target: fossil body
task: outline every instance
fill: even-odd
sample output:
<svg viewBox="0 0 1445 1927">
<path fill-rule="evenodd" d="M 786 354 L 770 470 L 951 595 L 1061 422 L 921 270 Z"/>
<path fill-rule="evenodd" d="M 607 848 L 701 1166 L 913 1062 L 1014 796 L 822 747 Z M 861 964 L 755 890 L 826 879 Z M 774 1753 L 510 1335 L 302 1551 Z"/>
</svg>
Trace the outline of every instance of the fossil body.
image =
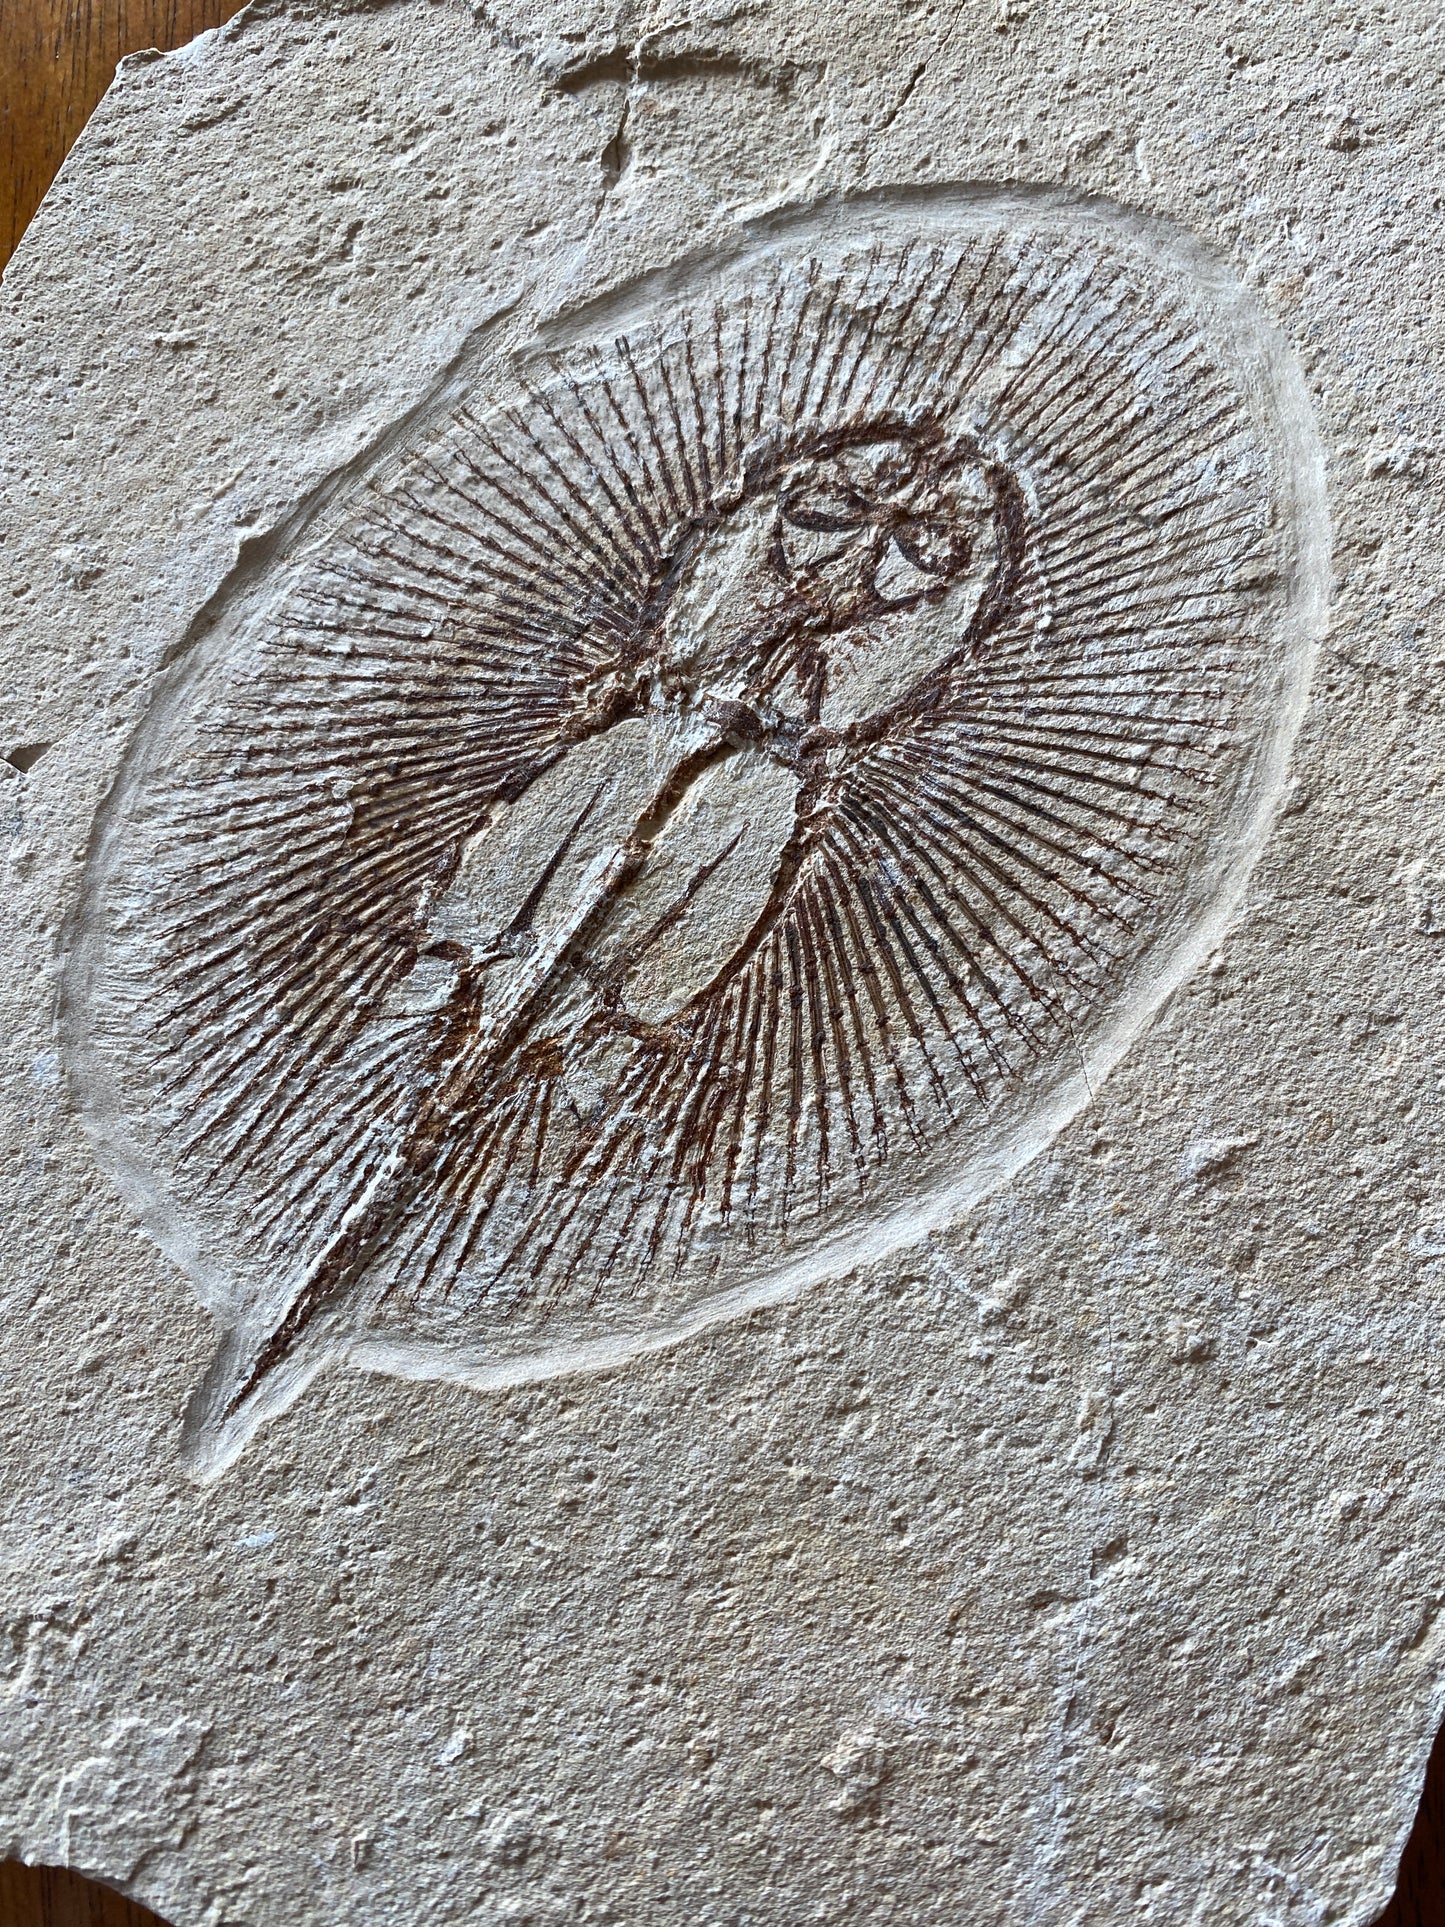
<svg viewBox="0 0 1445 1927">
<path fill-rule="evenodd" d="M 80 1028 L 99 1128 L 231 1328 L 194 1420 L 202 1457 L 220 1458 L 331 1353 L 485 1379 L 624 1354 L 912 1230 L 986 1189 L 1065 1118 L 1220 908 L 1258 838 L 1298 693 L 1286 428 L 1223 318 L 1102 223 L 1014 225 L 977 210 L 927 222 L 890 214 L 848 237 L 797 230 L 536 361 L 513 393 L 482 393 L 413 435 L 188 662 L 138 741 L 92 874 Z"/>
</svg>

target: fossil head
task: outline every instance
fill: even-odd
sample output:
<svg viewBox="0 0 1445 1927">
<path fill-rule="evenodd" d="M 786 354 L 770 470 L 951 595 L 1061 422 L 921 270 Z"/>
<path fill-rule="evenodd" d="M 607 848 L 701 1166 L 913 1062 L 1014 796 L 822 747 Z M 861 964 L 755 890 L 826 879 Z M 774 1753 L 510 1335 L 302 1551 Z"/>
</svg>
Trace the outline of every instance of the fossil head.
<svg viewBox="0 0 1445 1927">
<path fill-rule="evenodd" d="M 803 461 L 788 472 L 776 496 L 768 558 L 769 570 L 814 629 L 828 635 L 852 623 L 940 598 L 962 581 L 990 574 L 998 559 L 991 526 L 995 499 L 982 460 L 971 450 L 933 448 L 890 436 L 848 444 L 832 453 Z"/>
<path fill-rule="evenodd" d="M 682 564 L 662 628 L 664 675 L 700 695 L 761 703 L 811 722 L 848 722 L 894 700 L 964 644 L 985 595 L 1007 564 L 1005 500 L 1010 480 L 973 445 L 892 426 L 835 438 L 764 470 L 717 525 L 698 534 Z"/>
</svg>

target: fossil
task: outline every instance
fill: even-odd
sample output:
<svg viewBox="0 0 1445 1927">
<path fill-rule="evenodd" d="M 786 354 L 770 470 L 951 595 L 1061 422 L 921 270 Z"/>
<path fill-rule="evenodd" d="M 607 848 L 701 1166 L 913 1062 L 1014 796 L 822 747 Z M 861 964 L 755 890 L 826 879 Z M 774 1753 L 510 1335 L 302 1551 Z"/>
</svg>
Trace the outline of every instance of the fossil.
<svg viewBox="0 0 1445 1927">
<path fill-rule="evenodd" d="M 103 1155 L 228 1329 L 189 1421 L 196 1461 L 219 1466 L 328 1359 L 485 1385 L 619 1360 L 917 1237 L 1002 1180 L 1078 1110 L 1150 1012 L 1217 936 L 1268 825 L 1302 695 L 1321 542 L 1296 481 L 1313 460 L 1297 377 L 1242 293 L 1182 236 L 1092 205 L 963 194 L 856 205 L 772 225 L 732 257 L 655 279 L 487 359 L 333 492 L 184 649 L 130 749 L 91 852 L 67 1006 L 73 1081 Z"/>
</svg>

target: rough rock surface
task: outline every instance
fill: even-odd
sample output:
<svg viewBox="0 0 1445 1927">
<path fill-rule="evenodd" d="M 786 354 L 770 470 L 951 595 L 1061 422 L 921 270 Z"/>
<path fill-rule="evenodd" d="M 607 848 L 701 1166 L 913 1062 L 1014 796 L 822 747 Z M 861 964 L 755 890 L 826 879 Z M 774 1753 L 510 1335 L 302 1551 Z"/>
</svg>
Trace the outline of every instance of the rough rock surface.
<svg viewBox="0 0 1445 1927">
<path fill-rule="evenodd" d="M 127 61 L 4 278 L 0 800 L 5 826 L 0 1621 L 0 1847 L 119 1882 L 175 1921 L 1015 1922 L 1368 1922 L 1384 1903 L 1438 1718 L 1445 1586 L 1441 937 L 1445 930 L 1439 670 L 1438 158 L 1445 34 L 1433 8 L 1022 5 L 730 7 L 685 11 L 400 2 L 364 8 L 261 4 L 177 56 Z M 670 268 L 678 289 L 803 226 L 963 205 L 990 210 L 1010 246 L 1040 220 L 1132 249 L 1130 314 L 1189 312 L 1224 359 L 1210 288 L 1238 288 L 1250 335 L 1230 379 L 1242 440 L 1181 414 L 1171 459 L 1248 506 L 1261 549 L 1178 546 L 1164 613 L 1189 624 L 1205 589 L 1245 691 L 1207 742 L 1230 864 L 1202 839 L 1118 958 L 1128 1049 L 1091 1044 L 1098 985 L 1048 1005 L 1078 1045 L 1083 1091 L 1014 1133 L 1026 1152 L 892 1240 L 837 1247 L 808 1289 L 697 1320 L 657 1351 L 641 1309 L 604 1367 L 501 1385 L 419 1299 L 400 1338 L 366 1295 L 372 1246 L 305 1295 L 338 1231 L 307 1193 L 237 1285 L 247 1229 L 177 1148 L 157 1049 L 128 1058 L 171 980 L 95 971 L 88 943 L 190 903 L 165 812 L 201 824 L 212 779 L 181 728 L 150 751 L 199 650 L 288 603 L 318 534 L 340 543 L 470 381 L 496 399 L 539 338 L 564 357 Z M 681 809 L 722 907 L 624 992 L 642 1029 L 673 1023 L 678 983 L 755 914 L 660 716 L 696 610 L 728 641 L 731 527 L 787 586 L 849 554 L 809 632 L 838 638 L 861 611 L 919 671 L 913 683 L 830 640 L 818 726 L 845 730 L 953 669 L 906 618 L 954 597 L 966 625 L 1009 571 L 1009 471 L 1047 534 L 1043 457 L 982 427 L 930 442 L 917 409 L 870 438 L 718 476 L 675 557 L 648 690 L 628 681 L 612 740 L 673 786 L 622 797 L 649 853 Z M 564 945 L 561 922 L 498 923 L 510 871 L 563 805 L 547 788 L 518 787 L 511 836 L 446 870 L 432 981 L 392 971 L 401 1030 L 450 1008 L 483 931 Z M 767 763 L 755 864 L 778 863 L 808 715 L 721 679 L 711 694 L 741 706 L 702 753 Z M 382 1200 L 399 1222 L 437 1185 L 442 1127 L 414 1112 L 388 1142 L 408 1180 Z M 222 1449 L 195 1450 L 286 1365 L 301 1303 L 326 1342 Z M 197 1238 L 168 1234 L 110 1125 L 123 1113 Z M 216 847 L 267 846 L 216 766 Z M 578 1117 L 619 1089 L 604 1052 L 570 1066 Z M 568 1342 L 607 1312 L 615 1272 L 590 1257 Z M 96 995 L 125 1101 L 97 1104 Z M 823 1058 L 790 1128 L 806 1146 L 837 1063 Z M 331 1089 L 293 1072 L 252 1133 Z M 224 1327 L 252 1344 L 239 1389 L 211 1366 Z M 283 729 L 296 685 L 277 674 L 248 718 Z M 231 979 L 211 960 L 205 1024 L 225 1026 Z M 921 1159 L 968 1161 L 966 1115 Z M 1309 464 L 1324 448 L 1332 576 Z M 300 698 L 297 741 L 344 747 Z M 292 798 L 299 837 L 328 830 L 303 784 Z M 1317 638 L 1308 710 L 1286 715 Z M 1062 298 L 1039 338 L 1074 340 Z M 570 896 L 609 873 L 600 842 Z M 1150 497 L 1139 528 L 1183 525 Z M 358 805 L 326 772 L 343 828 Z"/>
</svg>

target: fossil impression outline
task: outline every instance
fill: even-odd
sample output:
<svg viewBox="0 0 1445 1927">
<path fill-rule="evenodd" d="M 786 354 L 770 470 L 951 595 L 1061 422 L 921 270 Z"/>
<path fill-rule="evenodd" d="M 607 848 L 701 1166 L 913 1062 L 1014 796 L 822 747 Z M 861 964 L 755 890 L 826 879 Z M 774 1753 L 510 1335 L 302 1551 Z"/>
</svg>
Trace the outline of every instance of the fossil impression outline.
<svg viewBox="0 0 1445 1927">
<path fill-rule="evenodd" d="M 362 474 L 345 478 L 254 582 L 244 572 L 158 692 L 99 820 L 72 951 L 64 1017 L 73 1084 L 97 1149 L 228 1330 L 187 1424 L 193 1462 L 214 1472 L 328 1360 L 488 1386 L 621 1360 L 878 1255 L 947 1221 L 1022 1165 L 1076 1112 L 1159 1003 L 1218 938 L 1267 831 L 1300 711 L 1327 578 L 1321 467 L 1302 376 L 1252 302 L 1202 249 L 1166 225 L 1057 195 L 965 191 L 866 200 L 766 224 L 731 258 L 652 278 L 533 337 L 483 348 Z"/>
</svg>

